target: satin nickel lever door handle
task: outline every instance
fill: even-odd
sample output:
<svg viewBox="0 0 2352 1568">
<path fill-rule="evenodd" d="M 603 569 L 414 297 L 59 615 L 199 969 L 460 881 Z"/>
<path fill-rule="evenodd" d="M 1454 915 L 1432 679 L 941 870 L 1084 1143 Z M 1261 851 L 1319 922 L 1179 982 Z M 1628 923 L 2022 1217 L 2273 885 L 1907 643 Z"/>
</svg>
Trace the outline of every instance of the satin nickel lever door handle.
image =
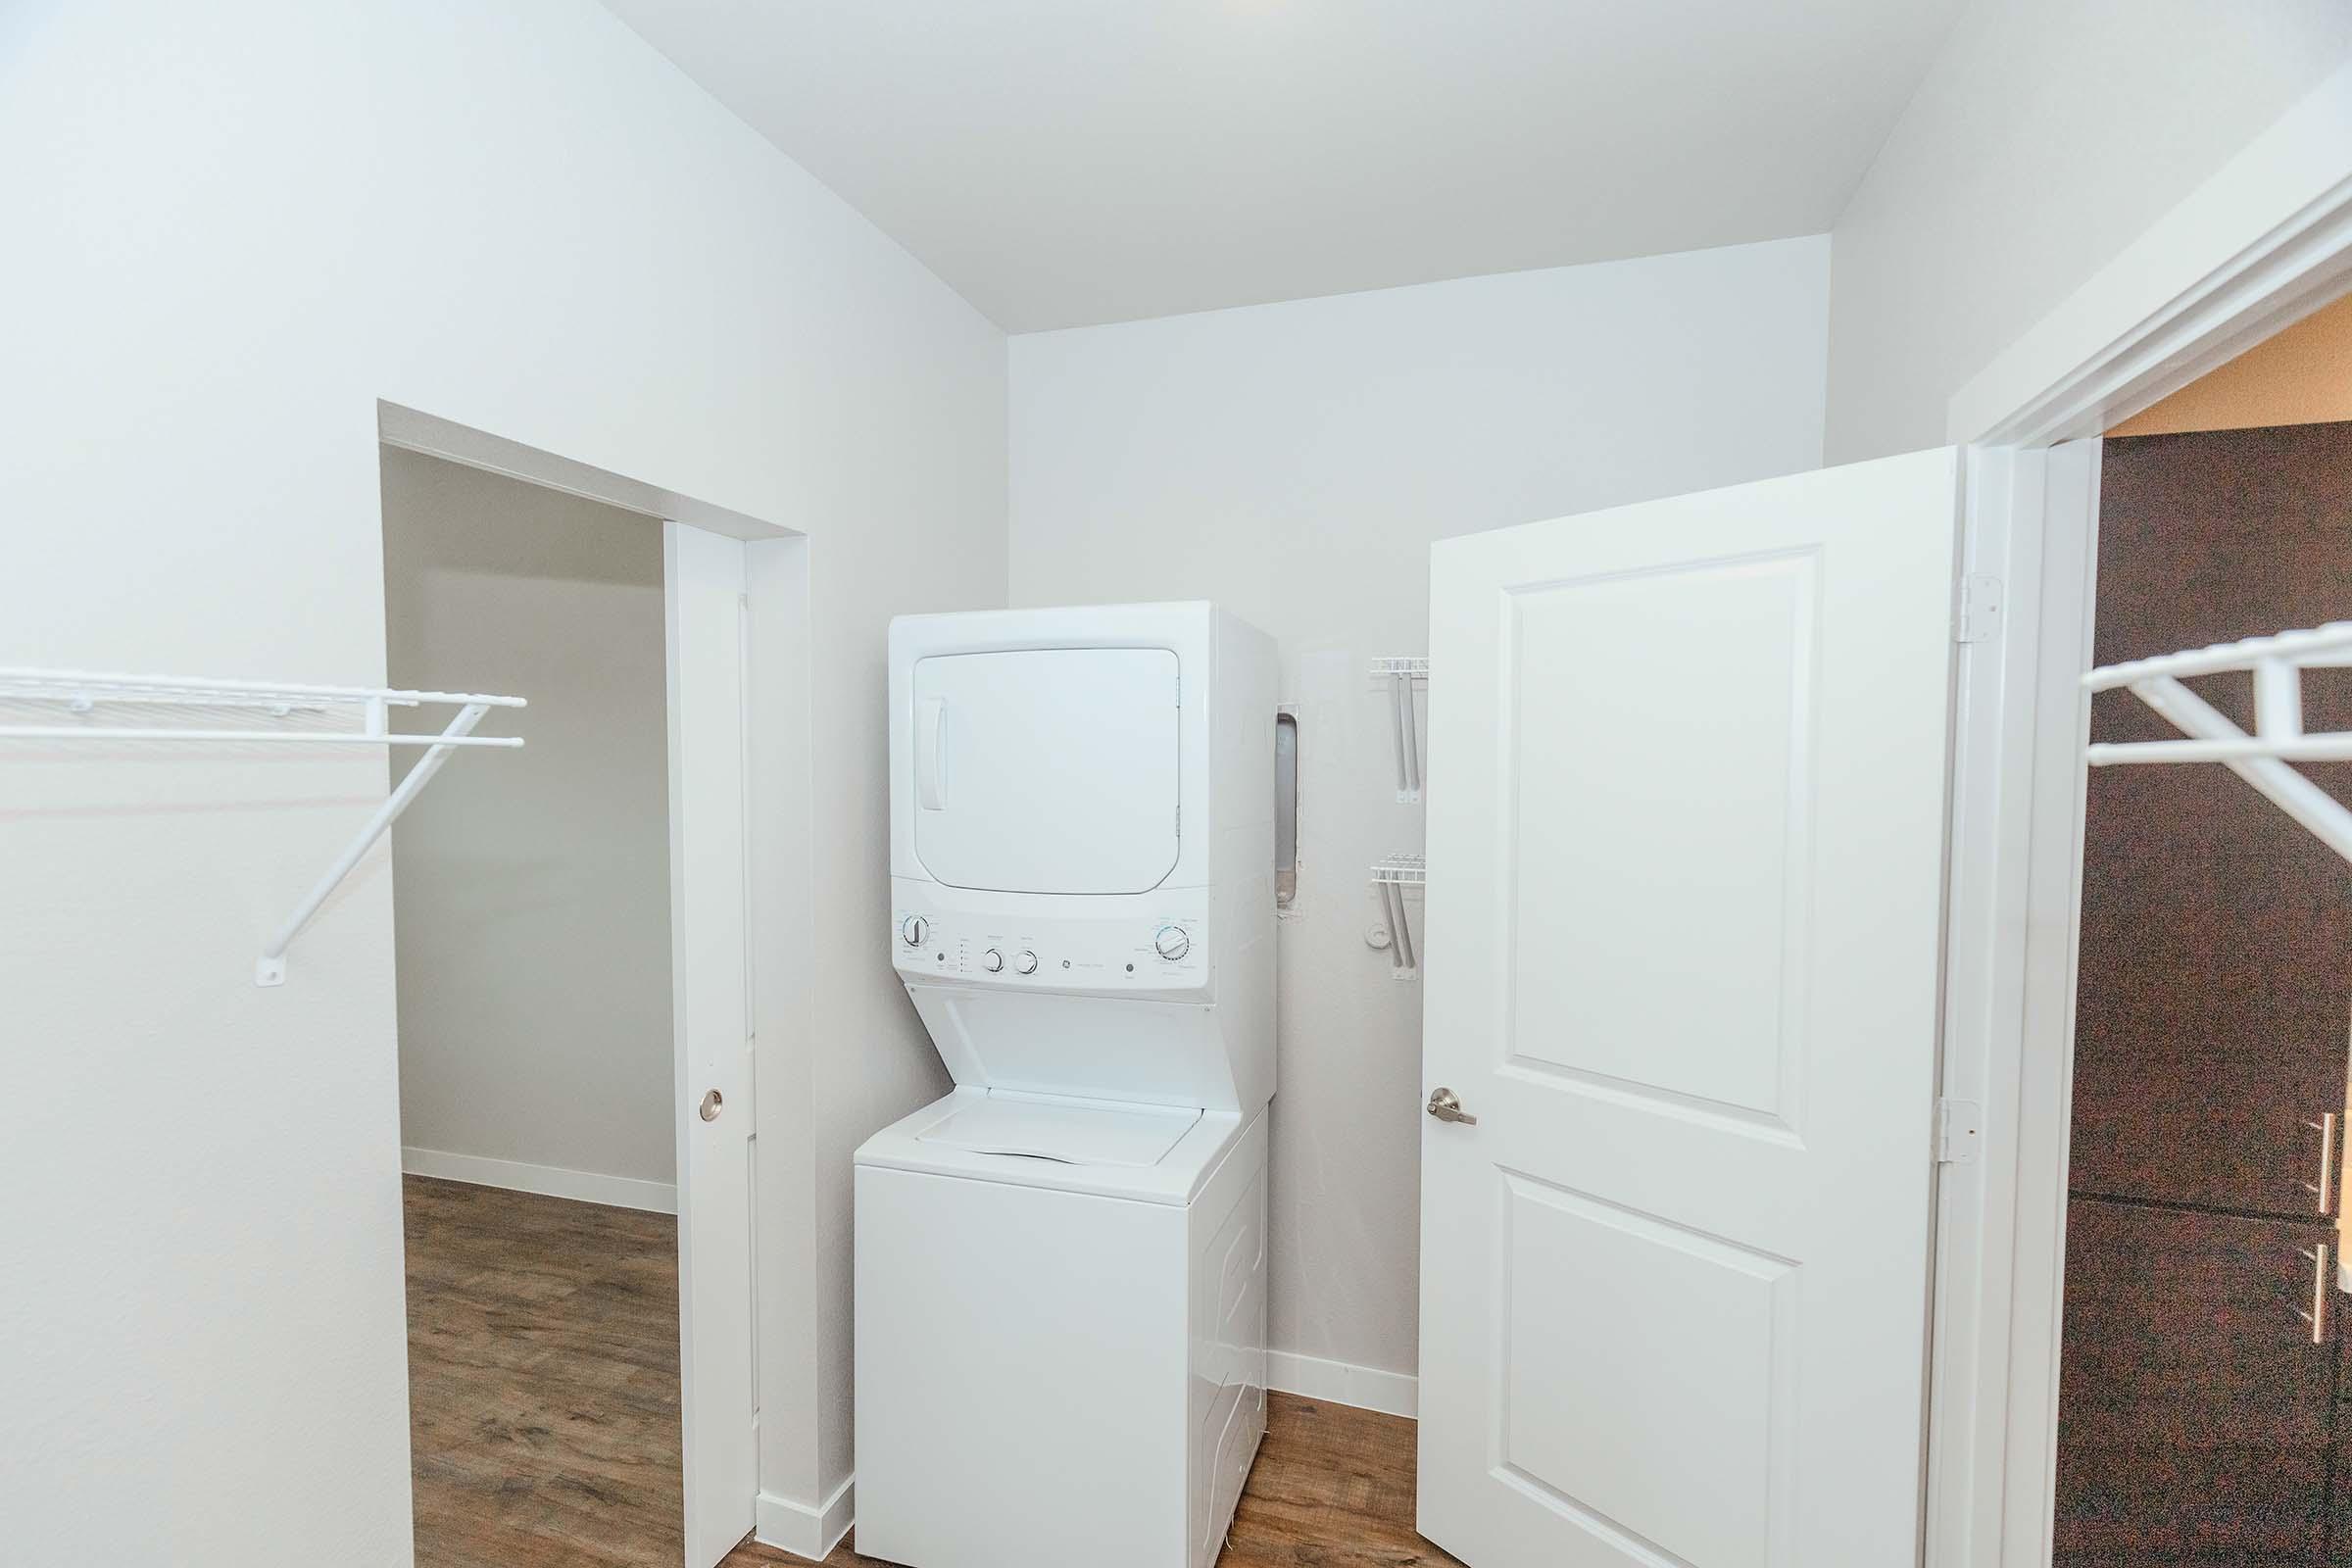
<svg viewBox="0 0 2352 1568">
<path fill-rule="evenodd" d="M 1457 1096 L 1449 1088 L 1440 1087 L 1432 1091 L 1426 1109 L 1429 1115 L 1443 1121 L 1471 1125 L 1478 1123 L 1478 1117 L 1463 1110 Z"/>
</svg>

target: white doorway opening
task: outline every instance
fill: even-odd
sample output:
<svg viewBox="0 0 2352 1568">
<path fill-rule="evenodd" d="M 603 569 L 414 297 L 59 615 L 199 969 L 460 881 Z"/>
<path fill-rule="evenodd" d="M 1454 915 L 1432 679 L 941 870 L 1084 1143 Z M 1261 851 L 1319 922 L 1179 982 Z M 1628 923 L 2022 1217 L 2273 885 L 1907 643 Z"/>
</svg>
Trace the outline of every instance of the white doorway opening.
<svg viewBox="0 0 2352 1568">
<path fill-rule="evenodd" d="M 789 635 L 755 659 L 753 627 L 790 625 L 805 609 L 800 537 L 429 416 L 382 407 L 388 651 L 391 667 L 422 671 L 450 661 L 498 671 L 534 704 L 516 717 L 531 764 L 446 794 L 397 831 L 394 851 L 406 1179 L 410 1192 L 413 1436 L 420 1564 L 512 1549 L 512 1530 L 562 1537 L 568 1498 L 593 1499 L 596 1529 L 644 1528 L 648 1559 L 714 1564 L 752 1531 L 760 1489 L 754 1294 L 755 1036 L 762 990 L 790 990 L 789 958 L 755 959 L 753 758 L 791 756 L 790 734 L 762 734 L 760 715 L 793 710 L 805 673 Z M 761 822 L 763 837 L 790 844 L 795 824 Z"/>
</svg>

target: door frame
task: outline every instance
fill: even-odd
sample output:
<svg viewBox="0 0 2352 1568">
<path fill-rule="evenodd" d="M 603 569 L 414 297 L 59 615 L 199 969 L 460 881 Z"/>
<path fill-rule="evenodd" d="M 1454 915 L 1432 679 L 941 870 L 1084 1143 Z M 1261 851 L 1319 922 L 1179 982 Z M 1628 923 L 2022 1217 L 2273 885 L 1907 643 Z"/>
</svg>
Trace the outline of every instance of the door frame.
<svg viewBox="0 0 2352 1568">
<path fill-rule="evenodd" d="M 742 753 L 746 1023 L 752 1059 L 747 1104 L 726 1106 L 751 1120 L 755 1162 L 761 1131 L 772 1126 L 770 1148 L 802 1140 L 808 1129 L 778 1123 L 804 1097 L 756 1094 L 761 1062 L 778 1083 L 787 1079 L 789 1026 L 805 1005 L 808 979 L 799 956 L 808 952 L 796 900 L 775 898 L 777 886 L 804 887 L 812 809 L 806 784 L 809 768 L 807 537 L 793 529 L 381 399 L 377 402 L 378 442 L 636 513 L 663 530 L 665 620 L 676 615 L 673 529 L 690 529 L 745 542 L 740 667 L 688 676 L 712 711 L 730 711 L 737 734 L 717 739 Z M 785 1257 L 795 1233 L 785 1225 L 779 1248 L 760 1247 L 761 1181 L 754 1180 L 743 1244 L 755 1301 L 769 1277 L 801 1273 Z M 759 1418 L 763 1389 L 757 1309 L 750 1319 L 753 1427 L 746 1439 L 752 1480 L 739 1509 L 747 1535 L 763 1511 L 760 1484 L 762 1444 Z M 674 774 L 684 713 L 697 706 L 683 701 L 673 646 L 669 676 L 672 765 L 668 835 L 675 861 L 682 808 Z M 685 1017 L 679 1011 L 672 1046 L 677 1116 L 690 1091 Z M 681 1146 L 677 1215 L 683 1247 L 691 1194 Z M 677 866 L 672 863 L 670 919 L 679 920 Z M 712 703 L 724 684 L 738 699 Z M 681 1361 L 681 1410 L 689 1397 Z M 682 1517 L 690 1552 L 695 1533 Z M 689 1305 L 680 1299 L 682 1336 Z"/>
<path fill-rule="evenodd" d="M 2100 434 L 2352 288 L 2352 66 L 2342 67 L 1952 397 L 1949 438 L 1971 448 L 1964 574 L 1999 579 L 1996 605 L 1962 663 L 1955 722 L 1942 1094 L 1983 1110 L 1939 1171 L 1924 1550 L 1926 1568 L 2048 1568 L 2051 1564 L 2076 957 L 2089 708 L 2079 681 L 2090 662 Z"/>
</svg>

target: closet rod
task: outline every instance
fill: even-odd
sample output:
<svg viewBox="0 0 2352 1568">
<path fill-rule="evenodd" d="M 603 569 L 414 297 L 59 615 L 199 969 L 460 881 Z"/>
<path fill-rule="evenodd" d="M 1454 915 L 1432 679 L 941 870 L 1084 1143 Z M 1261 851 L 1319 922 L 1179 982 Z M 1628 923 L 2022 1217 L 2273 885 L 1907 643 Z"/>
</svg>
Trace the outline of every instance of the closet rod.
<svg viewBox="0 0 2352 1568">
<path fill-rule="evenodd" d="M 259 681 L 244 679 L 180 677 L 0 665 L 0 687 L 25 689 L 0 692 L 0 698 L 72 698 L 79 694 L 102 700 L 140 702 L 162 699 L 196 700 L 209 693 L 227 699 L 291 698 L 349 703 L 380 701 L 398 706 L 434 705 L 522 708 L 527 700 L 510 696 Z"/>
<path fill-rule="evenodd" d="M 0 726 L 0 739 L 19 740 L 121 741 L 127 742 L 164 741 L 232 744 L 407 745 L 434 747 L 519 748 L 525 743 L 520 738 L 454 736 L 448 734 L 389 732 L 378 734 L 359 732 L 322 733 L 194 729 L 125 729 L 91 726 Z"/>
<path fill-rule="evenodd" d="M 2281 759 L 2278 742 L 2246 736 L 2232 721 L 2177 680 L 2159 676 L 2134 683 L 2130 690 L 2192 739 L 2180 742 L 2114 743 L 2090 746 L 2088 760 L 2096 766 L 2148 761 L 2200 747 L 2228 748 L 2228 755 L 2215 758 L 2339 856 L 2352 861 L 2352 810 Z M 2306 737 L 2304 746 L 2322 740 L 2352 742 L 2352 736 Z"/>
</svg>

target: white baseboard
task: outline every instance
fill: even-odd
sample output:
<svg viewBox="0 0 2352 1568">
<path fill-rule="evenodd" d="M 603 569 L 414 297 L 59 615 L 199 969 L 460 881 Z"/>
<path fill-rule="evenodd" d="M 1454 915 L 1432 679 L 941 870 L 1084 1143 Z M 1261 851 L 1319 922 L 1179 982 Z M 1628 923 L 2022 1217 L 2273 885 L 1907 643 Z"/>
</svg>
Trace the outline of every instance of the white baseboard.
<svg viewBox="0 0 2352 1568">
<path fill-rule="evenodd" d="M 854 1477 L 846 1478 L 823 1503 L 815 1506 L 792 1501 L 763 1491 L 757 1496 L 755 1538 L 760 1544 L 814 1562 L 821 1562 L 848 1533 L 854 1520 Z"/>
<path fill-rule="evenodd" d="M 1274 1390 L 1408 1418 L 1417 1416 L 1417 1378 L 1410 1374 L 1396 1373 L 1291 1352 L 1269 1351 L 1267 1357 L 1268 1384 Z"/>
<path fill-rule="evenodd" d="M 583 1201 L 670 1214 L 678 1212 L 675 1185 L 404 1146 L 401 1168 L 410 1174 Z"/>
<path fill-rule="evenodd" d="M 1290 1352 L 1269 1351 L 1268 1384 L 1278 1391 L 1411 1418 L 1417 1414 L 1417 1379 L 1409 1374 L 1396 1373 Z M 848 1534 L 854 1522 L 854 1477 L 844 1479 L 823 1503 L 813 1506 L 761 1491 L 757 1500 L 755 1539 L 763 1544 L 812 1562 L 821 1562 Z"/>
</svg>

